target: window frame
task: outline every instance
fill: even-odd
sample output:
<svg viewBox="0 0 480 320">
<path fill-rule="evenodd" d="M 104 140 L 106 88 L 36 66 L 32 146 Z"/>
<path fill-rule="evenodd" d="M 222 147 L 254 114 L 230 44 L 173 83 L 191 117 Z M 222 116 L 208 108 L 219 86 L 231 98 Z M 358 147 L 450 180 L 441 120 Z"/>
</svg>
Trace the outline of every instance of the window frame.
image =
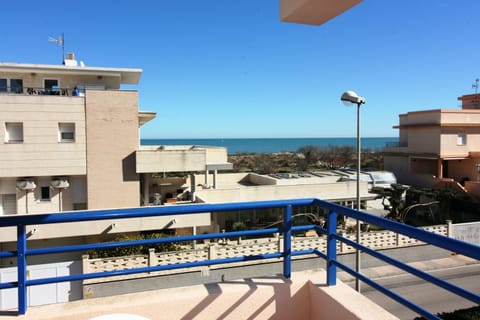
<svg viewBox="0 0 480 320">
<path fill-rule="evenodd" d="M 466 146 L 467 144 L 467 136 L 466 132 L 458 132 L 457 135 L 457 146 Z"/>
<path fill-rule="evenodd" d="M 58 125 L 58 142 L 61 143 L 74 143 L 76 140 L 76 126 L 74 122 L 59 122 Z M 68 134 L 68 133 L 72 134 L 72 138 L 65 138 L 64 139 L 63 134 Z"/>
<path fill-rule="evenodd" d="M 23 143 L 24 141 L 24 133 L 23 122 L 5 122 L 5 143 Z M 14 138 L 16 138 L 15 135 L 19 135 L 17 136 L 21 139 L 13 139 L 11 137 L 13 132 L 14 134 Z"/>
<path fill-rule="evenodd" d="M 51 201 L 51 193 L 50 186 L 44 186 L 40 187 L 40 201 L 44 202 L 48 202 Z M 44 197 L 44 196 L 47 191 L 48 193 L 48 197 Z"/>
<path fill-rule="evenodd" d="M 0 84 L 0 93 L 8 93 L 8 87 L 9 89 L 8 82 L 9 84 L 8 78 L 0 78 L 0 82 L 4 82 L 4 85 Z"/>
<path fill-rule="evenodd" d="M 0 78 L 0 80 L 4 80 L 5 82 L 5 86 L 0 86 L 0 93 L 6 93 L 23 94 L 24 91 L 23 78 Z M 14 81 L 15 87 L 13 87 L 12 82 L 13 81 Z M 17 84 L 17 81 L 20 85 L 19 86 L 15 84 Z M 11 90 L 14 89 L 16 90 Z"/>
<path fill-rule="evenodd" d="M 10 92 L 13 93 L 18 94 L 22 94 L 24 90 L 23 79 L 21 78 L 10 78 Z M 12 84 L 12 80 L 18 81 L 22 84 L 19 86 L 15 86 L 15 88 L 14 87 Z M 12 89 L 16 89 L 15 90 L 14 92 Z"/>
<path fill-rule="evenodd" d="M 60 79 L 56 78 L 43 78 L 43 86 L 46 93 L 51 94 L 59 94 L 60 92 Z M 57 84 L 53 85 L 54 84 L 47 86 L 47 81 L 54 82 Z"/>
</svg>

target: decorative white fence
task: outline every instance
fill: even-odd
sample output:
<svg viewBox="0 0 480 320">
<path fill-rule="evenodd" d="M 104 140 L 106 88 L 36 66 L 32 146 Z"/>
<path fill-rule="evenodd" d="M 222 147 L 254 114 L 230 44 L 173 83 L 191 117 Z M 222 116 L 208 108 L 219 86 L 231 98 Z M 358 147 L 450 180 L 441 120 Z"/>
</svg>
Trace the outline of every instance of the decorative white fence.
<svg viewBox="0 0 480 320">
<path fill-rule="evenodd" d="M 101 272 L 153 266 L 217 259 L 272 253 L 282 251 L 283 241 L 281 237 L 268 238 L 239 240 L 226 240 L 221 243 L 215 243 L 198 244 L 195 249 L 189 249 L 178 251 L 156 253 L 154 249 L 150 249 L 149 254 L 144 255 L 93 259 L 89 259 L 88 255 L 83 256 L 83 273 Z M 361 244 L 376 250 L 422 245 L 423 242 L 389 231 L 372 231 L 361 233 Z M 292 250 L 318 249 L 326 253 L 326 236 L 315 236 L 313 237 L 292 237 Z M 189 271 L 206 269 L 197 267 L 138 275 L 115 277 L 116 280 L 149 276 L 153 275 L 177 273 Z M 451 223 L 450 224 L 425 227 L 422 229 L 435 233 L 448 236 Z M 341 254 L 353 253 L 356 249 L 337 241 L 338 251 Z M 355 240 L 356 234 L 343 234 L 347 238 Z M 99 279 L 85 281 L 85 283 L 96 283 L 103 281 Z M 239 264 L 254 263 L 258 262 L 240 262 Z M 211 270 L 222 266 L 211 266 Z M 114 280 L 110 277 L 108 281 Z"/>
</svg>

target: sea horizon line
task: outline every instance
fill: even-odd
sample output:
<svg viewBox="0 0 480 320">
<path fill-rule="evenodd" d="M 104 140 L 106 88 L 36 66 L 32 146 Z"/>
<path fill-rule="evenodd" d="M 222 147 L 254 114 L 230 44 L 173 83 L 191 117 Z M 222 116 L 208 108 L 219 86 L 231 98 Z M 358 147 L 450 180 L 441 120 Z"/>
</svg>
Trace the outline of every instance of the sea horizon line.
<svg viewBox="0 0 480 320">
<path fill-rule="evenodd" d="M 239 139 L 243 140 L 254 139 L 356 139 L 356 136 L 347 137 L 346 135 L 341 137 L 245 137 L 247 138 L 241 137 L 214 137 L 206 138 L 202 137 L 188 138 L 139 138 L 142 140 L 212 140 Z M 398 139 L 398 136 L 362 136 L 361 139 L 366 138 L 383 138 L 381 139 L 390 138 L 394 138 Z"/>
</svg>

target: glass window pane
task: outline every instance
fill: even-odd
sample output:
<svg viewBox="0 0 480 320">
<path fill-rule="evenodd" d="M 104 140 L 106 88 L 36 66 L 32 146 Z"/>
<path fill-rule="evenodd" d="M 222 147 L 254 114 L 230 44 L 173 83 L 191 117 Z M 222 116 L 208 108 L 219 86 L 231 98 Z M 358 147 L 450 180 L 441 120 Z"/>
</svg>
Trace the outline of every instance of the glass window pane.
<svg viewBox="0 0 480 320">
<path fill-rule="evenodd" d="M 44 79 L 44 87 L 46 90 L 50 90 L 55 88 L 58 89 L 58 80 L 56 79 Z"/>
<path fill-rule="evenodd" d="M 0 79 L 0 92 L 7 92 L 7 79 Z"/>
<path fill-rule="evenodd" d="M 23 93 L 23 80 L 21 79 L 10 79 L 10 92 L 15 93 Z"/>
<path fill-rule="evenodd" d="M 459 133 L 458 132 L 457 139 L 457 145 L 466 145 L 466 134 L 463 132 Z"/>
<path fill-rule="evenodd" d="M 60 123 L 58 124 L 59 132 L 59 142 L 74 142 L 75 140 L 75 123 Z"/>
<path fill-rule="evenodd" d="M 41 187 L 41 200 L 44 201 L 49 201 L 50 199 L 50 187 L 46 186 L 48 187 Z"/>
<path fill-rule="evenodd" d="M 5 134 L 5 138 L 6 142 L 22 142 L 23 140 L 23 123 L 6 123 L 5 126 L 6 130 Z"/>
</svg>

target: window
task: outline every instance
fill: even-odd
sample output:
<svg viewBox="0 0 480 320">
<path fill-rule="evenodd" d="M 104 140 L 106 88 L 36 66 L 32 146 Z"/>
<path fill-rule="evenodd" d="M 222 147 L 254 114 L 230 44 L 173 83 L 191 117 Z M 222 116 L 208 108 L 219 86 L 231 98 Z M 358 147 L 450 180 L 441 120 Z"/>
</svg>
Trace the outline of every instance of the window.
<svg viewBox="0 0 480 320">
<path fill-rule="evenodd" d="M 50 187 L 48 186 L 43 186 L 45 187 L 41 187 L 41 191 L 40 200 L 43 201 L 50 201 L 51 197 L 50 196 Z"/>
<path fill-rule="evenodd" d="M 7 92 L 7 79 L 3 78 L 0 78 L 0 92 Z"/>
<path fill-rule="evenodd" d="M 21 79 L 10 79 L 10 92 L 15 93 L 23 93 L 23 80 Z"/>
<path fill-rule="evenodd" d="M 73 123 L 59 123 L 58 128 L 59 138 L 59 142 L 74 142 L 75 140 L 75 124 Z"/>
<path fill-rule="evenodd" d="M 23 142 L 23 123 L 5 123 L 5 142 L 10 143 L 16 143 Z"/>
<path fill-rule="evenodd" d="M 47 89 L 53 89 L 54 87 L 58 87 L 58 80 L 56 79 L 44 79 L 44 88 Z"/>
<path fill-rule="evenodd" d="M 49 94 L 55 95 L 60 93 L 59 88 L 59 81 L 56 79 L 44 79 L 44 88 L 46 93 Z"/>
<path fill-rule="evenodd" d="M 0 81 L 0 92 L 22 93 L 23 93 L 23 80 L 21 79 L 13 79 L 1 78 Z"/>
<path fill-rule="evenodd" d="M 457 145 L 466 145 L 466 138 L 467 140 L 466 133 L 464 132 L 460 132 L 459 134 L 458 132 L 457 139 Z"/>
</svg>

